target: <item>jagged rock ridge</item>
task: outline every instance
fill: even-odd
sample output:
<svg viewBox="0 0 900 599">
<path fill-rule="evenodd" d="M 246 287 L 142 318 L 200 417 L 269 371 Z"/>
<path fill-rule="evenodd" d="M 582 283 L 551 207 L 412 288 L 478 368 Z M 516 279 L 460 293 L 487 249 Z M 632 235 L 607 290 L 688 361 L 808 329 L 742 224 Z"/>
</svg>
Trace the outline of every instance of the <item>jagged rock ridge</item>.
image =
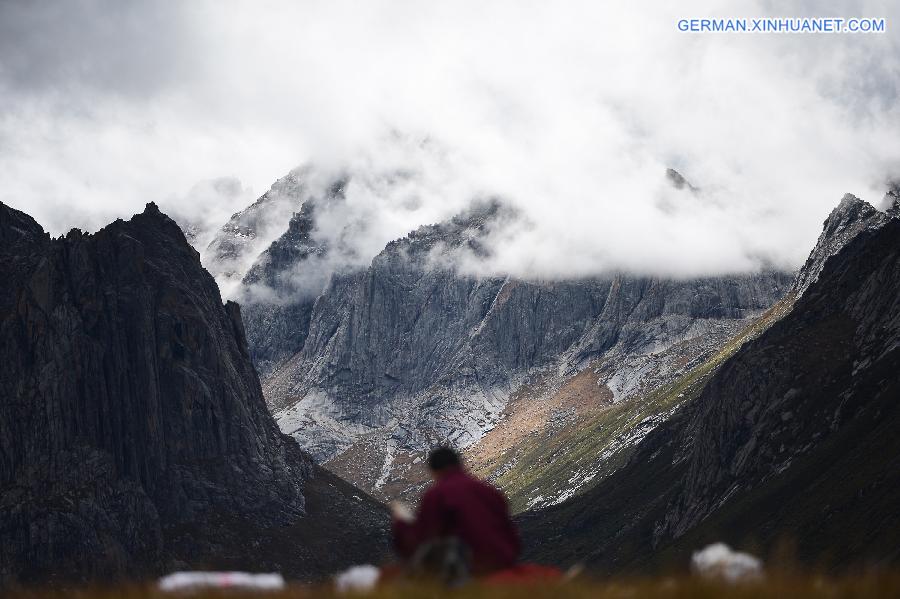
<svg viewBox="0 0 900 599">
<path fill-rule="evenodd" d="M 273 184 L 269 190 L 247 208 L 233 215 L 219 231 L 205 249 L 201 248 L 206 267 L 218 281 L 226 296 L 237 286 L 257 257 L 271 242 L 284 232 L 286 224 L 294 212 L 300 209 L 308 192 L 306 178 L 311 168 L 300 168 L 293 170 Z"/>
<path fill-rule="evenodd" d="M 792 288 L 793 293 L 800 295 L 815 281 L 830 256 L 834 255 L 861 232 L 867 229 L 877 228 L 885 223 L 888 217 L 864 201 L 851 194 L 846 194 L 824 223 L 822 232 L 806 263 L 800 271 Z"/>
<path fill-rule="evenodd" d="M 65 238 L 51 239 L 30 217 L 0 204 L 0 269 L 4 282 L 0 299 L 0 479 L 0 580 L 49 581 L 118 576 L 147 576 L 172 568 L 219 567 L 280 570 L 291 576 L 318 577 L 348 563 L 369 560 L 384 549 L 385 513 L 369 497 L 316 466 L 289 437 L 282 435 L 266 409 L 256 374 L 250 361 L 238 304 L 222 302 L 216 285 L 177 226 L 152 204 L 128 222 L 118 221 L 90 236 L 73 229 Z M 344 519 L 355 522 L 351 532 Z"/>
</svg>

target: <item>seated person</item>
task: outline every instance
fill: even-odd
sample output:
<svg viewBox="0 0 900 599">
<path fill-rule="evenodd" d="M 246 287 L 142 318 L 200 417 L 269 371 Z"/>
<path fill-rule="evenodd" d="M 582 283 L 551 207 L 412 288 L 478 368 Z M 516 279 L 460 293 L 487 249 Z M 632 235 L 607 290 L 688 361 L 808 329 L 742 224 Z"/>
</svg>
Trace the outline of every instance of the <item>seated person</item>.
<svg viewBox="0 0 900 599">
<path fill-rule="evenodd" d="M 520 538 L 510 515 L 506 498 L 499 490 L 467 473 L 463 467 L 459 456 L 452 448 L 440 447 L 429 453 L 428 464 L 434 482 L 422 497 L 417 515 L 414 520 L 406 507 L 398 503 L 392 504 L 394 546 L 400 557 L 412 563 L 413 568 L 430 572 L 446 582 L 461 581 L 469 574 L 483 576 L 515 566 L 520 552 Z"/>
</svg>

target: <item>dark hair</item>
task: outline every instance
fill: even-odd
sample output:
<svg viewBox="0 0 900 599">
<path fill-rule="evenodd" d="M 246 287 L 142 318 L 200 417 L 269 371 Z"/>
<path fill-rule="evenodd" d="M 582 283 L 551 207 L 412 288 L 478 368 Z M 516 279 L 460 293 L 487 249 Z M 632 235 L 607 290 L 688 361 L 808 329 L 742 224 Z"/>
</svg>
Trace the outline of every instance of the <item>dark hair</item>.
<svg viewBox="0 0 900 599">
<path fill-rule="evenodd" d="M 444 446 L 433 449 L 428 456 L 428 462 L 429 468 L 433 471 L 438 472 L 450 467 L 457 467 L 461 465 L 460 455 L 454 449 Z"/>
</svg>

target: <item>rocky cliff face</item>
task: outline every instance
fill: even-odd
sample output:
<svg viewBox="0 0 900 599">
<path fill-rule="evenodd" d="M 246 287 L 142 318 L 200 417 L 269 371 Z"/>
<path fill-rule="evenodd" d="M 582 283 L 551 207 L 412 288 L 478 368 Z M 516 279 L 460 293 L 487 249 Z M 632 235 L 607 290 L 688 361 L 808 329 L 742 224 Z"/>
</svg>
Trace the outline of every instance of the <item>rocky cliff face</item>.
<svg viewBox="0 0 900 599">
<path fill-rule="evenodd" d="M 823 224 L 823 230 L 807 261 L 795 280 L 792 290 L 796 295 L 801 295 L 818 277 L 828 258 L 835 254 L 860 233 L 868 229 L 878 228 L 886 222 L 888 216 L 851 194 L 846 194 L 839 204 L 832 212 Z"/>
<path fill-rule="evenodd" d="M 592 407 L 620 401 L 652 388 L 689 363 L 710 355 L 786 292 L 792 275 L 777 272 L 682 281 L 635 277 L 621 274 L 576 281 L 529 281 L 479 275 L 473 266 L 489 248 L 484 237 L 519 216 L 496 201 L 487 201 L 446 222 L 423 227 L 390 244 L 363 269 L 326 270 L 315 295 L 297 294 L 290 281 L 321 275 L 331 249 L 314 242 L 316 203 L 311 203 L 293 218 L 288 232 L 270 247 L 244 280 L 244 287 L 264 299 L 247 304 L 245 312 L 251 351 L 264 373 L 264 392 L 283 430 L 295 436 L 304 448 L 352 481 L 386 497 L 409 492 L 424 473 L 415 467 L 428 445 L 448 441 L 466 449 L 503 420 L 509 397 L 537 376 L 555 388 L 587 368 L 594 369 Z M 294 299 L 267 301 L 260 285 L 272 296 Z M 337 188 L 327 201 L 341 201 Z"/>
<path fill-rule="evenodd" d="M 315 196 L 307 198 L 299 209 L 289 220 L 287 231 L 268 246 L 261 254 L 243 279 L 241 293 L 249 305 L 245 317 L 252 358 L 262 377 L 266 376 L 277 366 L 301 350 L 309 330 L 314 301 L 328 281 L 334 269 L 327 261 L 331 256 L 327 242 L 315 238 L 317 206 L 342 202 L 344 181 L 339 179 L 330 185 L 321 197 Z"/>
<path fill-rule="evenodd" d="M 818 247 L 841 247 L 823 262 L 815 251 L 803 271 L 819 270 L 789 313 L 754 340 L 748 342 L 703 385 L 701 393 L 640 443 L 628 464 L 589 492 L 553 508 L 523 516 L 526 538 L 543 538 L 543 546 L 531 546 L 530 555 L 562 562 L 585 561 L 604 570 L 638 569 L 686 561 L 690 551 L 708 542 L 722 540 L 765 554 L 785 542 L 792 544 L 794 557 L 806 563 L 847 567 L 852 564 L 900 562 L 897 543 L 900 497 L 900 449 L 895 431 L 900 422 L 900 273 L 900 219 L 875 216 L 855 199 L 846 199 L 828 221 Z M 848 240 L 847 230 L 859 230 Z"/>
<path fill-rule="evenodd" d="M 150 203 L 144 213 L 88 236 L 74 229 L 64 238 L 50 239 L 30 217 L 0 204 L 0 274 L 5 281 L 0 296 L 0 413 L 0 580 L 81 580 L 94 577 L 152 575 L 174 567 L 223 567 L 282 570 L 290 576 L 313 577 L 354 561 L 372 561 L 383 550 L 386 533 L 384 512 L 367 496 L 317 467 L 291 439 L 281 434 L 266 408 L 249 355 L 238 304 L 222 304 L 217 286 L 175 224 Z"/>
</svg>

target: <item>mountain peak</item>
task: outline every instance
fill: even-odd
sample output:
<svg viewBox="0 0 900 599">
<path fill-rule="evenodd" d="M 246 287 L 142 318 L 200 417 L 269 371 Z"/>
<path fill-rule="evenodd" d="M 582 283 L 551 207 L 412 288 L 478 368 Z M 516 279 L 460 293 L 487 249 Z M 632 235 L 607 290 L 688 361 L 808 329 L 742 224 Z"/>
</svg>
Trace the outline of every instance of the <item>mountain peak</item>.
<svg viewBox="0 0 900 599">
<path fill-rule="evenodd" d="M 792 290 L 798 295 L 802 295 L 806 290 L 818 277 L 828 258 L 837 253 L 863 230 L 880 227 L 886 220 L 885 216 L 871 205 L 852 194 L 846 193 L 824 222 L 822 232 L 815 247 L 798 274 Z"/>
<path fill-rule="evenodd" d="M 162 212 L 156 203 L 151 201 L 146 204 L 143 212 L 134 215 L 127 223 L 138 224 L 145 226 L 152 224 L 155 228 L 159 228 L 163 230 L 171 236 L 187 241 L 183 231 L 179 225 L 170 217 L 166 213 Z"/>
<path fill-rule="evenodd" d="M 678 171 L 672 168 L 666 168 L 666 177 L 673 187 L 680 190 L 687 189 L 688 191 L 695 192 L 699 190 L 694 186 Z"/>
<path fill-rule="evenodd" d="M 851 193 L 845 193 L 842 198 L 838 206 L 835 210 L 839 210 L 843 207 L 857 205 L 865 202 L 853 194 Z"/>
<path fill-rule="evenodd" d="M 376 260 L 418 257 L 420 259 L 428 259 L 432 249 L 439 246 L 444 248 L 443 253 L 456 251 L 466 247 L 480 257 L 484 257 L 487 251 L 482 242 L 494 227 L 502 227 L 505 223 L 522 217 L 516 208 L 495 197 L 474 200 L 466 209 L 447 220 L 435 224 L 423 225 L 412 231 L 406 236 L 388 243 L 385 249 L 377 256 Z"/>
<path fill-rule="evenodd" d="M 824 222 L 824 233 L 833 233 L 857 222 L 869 220 L 876 216 L 878 212 L 872 205 L 850 193 L 845 193 L 837 207 L 832 210 L 828 217 Z"/>
<path fill-rule="evenodd" d="M 32 217 L 1 202 L 0 203 L 0 247 L 5 247 L 14 245 L 22 242 L 31 241 L 41 238 L 46 238 L 46 234 L 44 230 Z"/>
</svg>

